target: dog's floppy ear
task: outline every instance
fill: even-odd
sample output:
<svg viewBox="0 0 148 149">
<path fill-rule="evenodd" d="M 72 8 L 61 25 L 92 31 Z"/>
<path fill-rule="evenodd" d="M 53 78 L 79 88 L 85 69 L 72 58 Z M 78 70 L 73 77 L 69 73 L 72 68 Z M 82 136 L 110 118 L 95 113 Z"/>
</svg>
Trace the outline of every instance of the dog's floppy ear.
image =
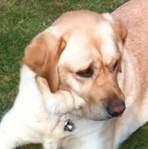
<svg viewBox="0 0 148 149">
<path fill-rule="evenodd" d="M 57 66 L 58 60 L 65 46 L 65 42 L 64 38 L 60 37 L 56 37 L 54 34 L 49 31 L 45 31 L 43 32 L 42 32 L 34 38 L 30 44 L 29 44 L 25 50 L 24 61 L 25 64 L 27 65 L 34 71 L 39 75 L 47 79 L 49 86 L 51 91 L 54 92 L 59 89 L 59 79 L 58 70 Z"/>
<path fill-rule="evenodd" d="M 124 23 L 119 20 L 115 19 L 115 21 L 114 26 L 113 26 L 115 31 L 117 35 L 118 41 L 119 39 L 122 43 L 123 45 L 125 41 L 127 36 L 127 30 L 124 24 L 122 24 Z"/>
<path fill-rule="evenodd" d="M 103 13 L 103 18 L 111 23 L 112 26 L 114 31 L 115 31 L 117 38 L 117 40 L 123 44 L 124 44 L 125 41 L 127 36 L 127 30 L 125 26 L 122 21 L 118 19 L 113 17 L 110 13 Z"/>
</svg>

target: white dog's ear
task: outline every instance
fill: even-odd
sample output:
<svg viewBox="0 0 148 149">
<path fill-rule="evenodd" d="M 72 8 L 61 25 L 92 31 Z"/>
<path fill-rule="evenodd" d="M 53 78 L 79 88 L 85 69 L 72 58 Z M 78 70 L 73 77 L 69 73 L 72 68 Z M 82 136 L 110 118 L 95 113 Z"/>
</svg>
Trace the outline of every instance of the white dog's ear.
<svg viewBox="0 0 148 149">
<path fill-rule="evenodd" d="M 54 92 L 59 89 L 59 78 L 57 64 L 60 56 L 64 48 L 66 43 L 63 37 L 57 37 L 52 33 L 48 30 L 48 31 L 41 32 L 41 33 L 37 35 L 27 47 L 25 50 L 24 61 L 25 64 L 27 65 L 34 71 L 39 75 L 47 79 L 49 86 L 51 91 Z"/>
<path fill-rule="evenodd" d="M 121 21 L 116 19 L 114 25 L 114 29 L 117 35 L 119 41 L 120 39 L 123 45 L 124 44 L 127 36 L 127 32 L 128 33 L 126 28 L 124 24 L 123 25 L 123 21 L 122 23 Z"/>
<path fill-rule="evenodd" d="M 125 41 L 127 36 L 127 30 L 125 26 L 121 20 L 115 18 L 109 13 L 103 13 L 102 15 L 104 19 L 110 22 L 112 26 L 114 31 L 115 31 L 117 38 L 117 40 L 123 44 L 124 44 Z"/>
</svg>

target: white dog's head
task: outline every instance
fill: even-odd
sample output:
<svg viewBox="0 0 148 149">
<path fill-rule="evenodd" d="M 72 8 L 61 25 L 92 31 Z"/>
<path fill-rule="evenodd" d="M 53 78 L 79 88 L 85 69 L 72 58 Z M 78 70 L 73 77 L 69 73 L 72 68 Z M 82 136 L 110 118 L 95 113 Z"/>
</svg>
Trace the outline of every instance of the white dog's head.
<svg viewBox="0 0 148 149">
<path fill-rule="evenodd" d="M 124 96 L 119 87 L 117 80 L 117 75 L 120 70 L 120 62 L 121 64 L 123 50 L 122 50 L 124 41 L 126 36 L 126 30 L 123 26 L 119 21 L 113 19 L 111 15 L 107 13 L 103 14 L 99 14 L 94 12 L 88 11 L 73 11 L 64 14 L 60 17 L 48 28 L 44 31 L 37 35 L 26 49 L 24 58 L 24 62 L 30 67 L 38 74 L 46 78 L 48 81 L 49 86 L 52 92 L 54 92 L 59 89 L 65 89 L 69 90 L 74 93 L 76 98 L 79 97 L 83 98 L 87 103 L 85 107 L 81 107 L 87 117 L 91 119 L 97 120 L 108 119 L 108 118 L 120 115 L 125 109 Z"/>
</svg>

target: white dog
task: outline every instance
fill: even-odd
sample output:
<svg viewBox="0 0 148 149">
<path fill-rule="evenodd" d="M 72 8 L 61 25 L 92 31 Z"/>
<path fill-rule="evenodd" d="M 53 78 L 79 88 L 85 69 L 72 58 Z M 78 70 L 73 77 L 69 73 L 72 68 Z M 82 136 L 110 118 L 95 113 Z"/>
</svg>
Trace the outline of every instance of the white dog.
<svg viewBox="0 0 148 149">
<path fill-rule="evenodd" d="M 50 123 L 49 110 L 55 112 L 58 108 L 52 108 L 53 103 L 46 103 L 46 91 L 44 88 L 45 94 L 41 94 L 35 80 L 36 75 L 43 76 L 47 81 L 52 95 L 62 90 L 67 90 L 73 98 L 70 98 L 65 94 L 61 96 L 63 103 L 65 98 L 79 102 L 78 107 L 81 118 L 75 121 L 76 129 L 67 136 L 64 137 L 60 143 L 60 148 L 69 149 L 114 149 L 118 148 L 119 144 L 138 128 L 148 121 L 148 81 L 147 77 L 148 71 L 148 57 L 147 44 L 148 36 L 147 8 L 144 0 L 132 0 L 124 6 L 121 12 L 117 10 L 116 16 L 121 16 L 123 21 L 127 19 L 125 22 L 126 29 L 121 22 L 115 19 L 109 14 L 100 14 L 89 11 L 74 11 L 66 13 L 57 19 L 49 28 L 37 35 L 25 50 L 24 63 L 21 72 L 21 78 L 19 92 L 13 107 L 4 118 L 0 126 L 0 145 L 3 144 L 3 149 L 7 149 L 12 148 L 19 144 L 32 142 L 37 143 L 49 144 L 51 137 L 49 135 L 51 131 Z M 131 15 L 124 16 L 126 13 Z M 126 48 L 123 47 L 126 42 Z M 127 28 L 129 32 L 127 36 Z M 139 19 L 142 23 L 139 24 Z M 86 101 L 81 103 L 82 100 Z M 50 92 L 48 93 L 51 97 Z"/>
</svg>

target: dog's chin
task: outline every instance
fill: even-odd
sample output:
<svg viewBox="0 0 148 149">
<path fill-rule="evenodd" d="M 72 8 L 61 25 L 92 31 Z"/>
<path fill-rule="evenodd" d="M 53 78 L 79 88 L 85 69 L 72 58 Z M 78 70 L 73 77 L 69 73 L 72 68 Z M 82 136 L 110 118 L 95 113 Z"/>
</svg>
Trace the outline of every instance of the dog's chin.
<svg viewBox="0 0 148 149">
<path fill-rule="evenodd" d="M 95 111 L 95 107 L 93 110 L 88 112 L 86 115 L 87 118 L 94 121 L 103 121 L 108 120 L 112 118 L 111 115 L 110 115 L 104 110 L 98 110 L 100 111 L 96 110 Z"/>
<path fill-rule="evenodd" d="M 111 119 L 112 117 L 108 115 L 109 116 L 99 117 L 88 117 L 88 119 L 95 121 L 105 121 Z"/>
<path fill-rule="evenodd" d="M 94 121 L 104 121 L 114 119 L 122 117 L 120 116 L 122 115 L 114 117 L 113 117 L 110 115 L 105 115 L 103 116 L 97 116 L 99 117 L 95 116 L 88 116 L 87 118 Z"/>
</svg>

